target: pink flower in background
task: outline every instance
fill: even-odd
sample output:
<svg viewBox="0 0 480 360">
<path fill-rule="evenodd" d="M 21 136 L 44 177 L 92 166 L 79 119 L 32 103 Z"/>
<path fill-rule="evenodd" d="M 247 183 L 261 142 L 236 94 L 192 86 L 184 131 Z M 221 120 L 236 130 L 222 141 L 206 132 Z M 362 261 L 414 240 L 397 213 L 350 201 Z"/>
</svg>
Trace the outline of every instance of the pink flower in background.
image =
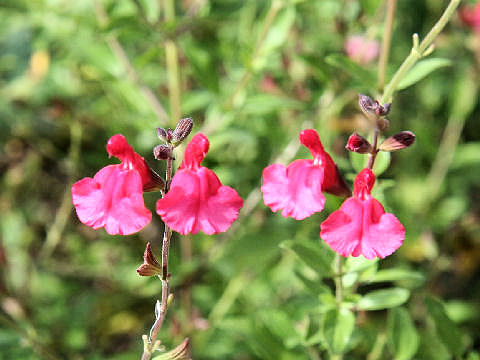
<svg viewBox="0 0 480 360">
<path fill-rule="evenodd" d="M 367 64 L 375 60 L 379 53 L 380 47 L 379 42 L 373 39 L 369 39 L 369 38 L 363 35 L 355 35 L 347 38 L 344 47 L 346 53 L 349 58 L 358 63 L 363 64 Z"/>
<path fill-rule="evenodd" d="M 137 232 L 150 222 L 152 216 L 150 211 L 145 208 L 143 197 L 143 189 L 150 186 L 154 181 L 151 170 L 140 155 L 136 153 L 128 143 L 123 135 L 117 134 L 110 138 L 107 144 L 107 151 L 110 156 L 114 156 L 122 160 L 121 164 L 106 166 L 96 173 L 94 178 L 85 178 L 75 183 L 72 187 L 72 199 L 78 216 L 81 222 L 95 229 L 105 227 L 106 232 L 112 235 L 127 235 Z"/>
<path fill-rule="evenodd" d="M 299 136 L 300 142 L 308 148 L 315 159 L 302 159 L 294 161 L 286 167 L 281 164 L 274 164 L 265 168 L 263 172 L 263 184 L 261 188 L 265 204 L 275 212 L 282 209 L 282 217 L 291 217 L 297 220 L 301 220 L 324 209 L 325 198 L 321 191 L 329 192 L 339 196 L 350 196 L 350 190 L 341 177 L 337 167 L 329 155 L 325 151 L 321 143 L 317 132 L 311 129 L 301 131 Z"/>
<path fill-rule="evenodd" d="M 459 11 L 460 18 L 463 23 L 470 27 L 474 30 L 478 32 L 480 32 L 480 2 L 479 2 L 474 6 L 463 6 Z"/>
<path fill-rule="evenodd" d="M 354 183 L 354 194 L 343 203 L 339 210 L 333 212 L 321 225 L 320 236 L 333 250 L 344 256 L 351 255 L 355 257 L 362 255 L 369 260 L 378 257 L 383 258 L 391 254 L 401 246 L 405 236 L 405 228 L 393 214 L 385 212 L 383 207 L 370 193 L 376 178 L 370 169 L 364 169 L 357 176 Z"/>
<path fill-rule="evenodd" d="M 243 205 L 243 201 L 236 191 L 230 187 L 222 185 L 216 174 L 211 170 L 200 165 L 209 149 L 209 142 L 206 136 L 200 133 L 195 135 L 187 146 L 182 164 L 173 178 L 169 192 L 157 202 L 157 212 L 165 223 L 174 230 L 184 235 L 190 233 L 194 234 L 202 231 L 209 235 L 226 231 L 237 218 L 240 210 Z"/>
</svg>

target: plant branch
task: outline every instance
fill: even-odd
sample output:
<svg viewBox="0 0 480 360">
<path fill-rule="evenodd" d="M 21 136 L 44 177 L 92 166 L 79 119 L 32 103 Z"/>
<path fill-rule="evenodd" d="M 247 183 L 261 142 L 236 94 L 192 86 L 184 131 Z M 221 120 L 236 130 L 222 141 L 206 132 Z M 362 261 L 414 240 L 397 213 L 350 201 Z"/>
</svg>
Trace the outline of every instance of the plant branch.
<svg viewBox="0 0 480 360">
<path fill-rule="evenodd" d="M 48 230 L 45 241 L 39 253 L 39 259 L 44 260 L 50 256 L 60 241 L 72 209 L 71 186 L 73 182 L 74 170 L 79 162 L 82 133 L 82 128 L 78 120 L 74 119 L 70 125 L 70 146 L 68 156 L 68 184 L 64 192 L 61 204 L 56 213 L 54 222 Z"/>
<path fill-rule="evenodd" d="M 343 301 L 343 287 L 342 280 L 343 276 L 342 265 L 342 260 L 341 256 L 337 252 L 335 255 L 335 294 L 336 298 L 337 308 L 340 308 Z"/>
<path fill-rule="evenodd" d="M 373 129 L 372 142 L 372 151 L 369 155 L 367 167 L 372 171 L 373 167 L 376 157 L 378 153 L 377 142 L 378 144 L 378 137 L 380 133 L 380 129 L 376 123 L 374 130 Z"/>
<path fill-rule="evenodd" d="M 253 51 L 250 61 L 249 67 L 245 71 L 242 77 L 229 98 L 227 99 L 226 103 L 226 107 L 229 108 L 233 106 L 238 95 L 248 84 L 253 74 L 253 65 L 255 60 L 258 56 L 261 49 L 264 41 L 279 11 L 282 8 L 283 4 L 281 0 L 272 0 L 271 5 L 266 16 L 261 32 L 258 38 Z"/>
<path fill-rule="evenodd" d="M 386 16 L 382 41 L 380 57 L 379 56 L 378 75 L 378 88 L 381 93 L 384 88 L 385 82 L 386 70 L 389 58 L 391 40 L 392 36 L 394 20 L 396 5 L 397 0 L 387 0 L 387 5 Z"/>
<path fill-rule="evenodd" d="M 157 300 L 156 311 L 156 319 L 151 329 L 149 338 L 144 338 L 144 351 L 141 360 L 149 360 L 153 352 L 159 347 L 160 343 L 157 339 L 160 330 L 164 321 L 171 296 L 169 288 L 169 283 L 170 275 L 168 271 L 168 259 L 170 242 L 172 231 L 165 223 L 165 227 L 162 242 L 162 254 L 161 259 L 162 273 L 160 278 L 162 283 L 161 296 L 161 300 L 159 306 Z M 172 157 L 167 159 L 166 174 L 166 179 L 165 183 L 164 194 L 168 192 L 172 177 L 172 167 L 173 161 Z"/>
<path fill-rule="evenodd" d="M 461 0 L 451 0 L 449 4 L 440 18 L 427 35 L 419 44 L 418 34 L 413 34 L 413 45 L 410 54 L 404 61 L 385 88 L 384 93 L 380 102 L 382 103 L 389 102 L 400 82 L 419 59 L 430 54 L 433 50 L 433 42 L 446 25 L 454 13 L 460 3 Z"/>
</svg>

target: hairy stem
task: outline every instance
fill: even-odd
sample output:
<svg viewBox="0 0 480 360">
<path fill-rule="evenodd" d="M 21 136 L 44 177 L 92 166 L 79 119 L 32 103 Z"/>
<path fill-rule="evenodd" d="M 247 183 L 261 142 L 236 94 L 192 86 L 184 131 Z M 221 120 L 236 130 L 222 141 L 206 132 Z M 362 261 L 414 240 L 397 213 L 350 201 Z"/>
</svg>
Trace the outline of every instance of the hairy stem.
<svg viewBox="0 0 480 360">
<path fill-rule="evenodd" d="M 378 72 L 378 88 L 381 93 L 384 88 L 385 82 L 386 70 L 389 58 L 391 39 L 392 37 L 394 18 L 397 0 L 387 0 L 387 6 L 383 37 L 382 40 L 381 51 L 379 59 Z"/>
<path fill-rule="evenodd" d="M 386 87 L 380 102 L 383 103 L 390 101 L 399 83 L 420 58 L 427 55 L 431 47 L 433 42 L 446 25 L 454 13 L 460 3 L 461 0 L 451 0 L 449 4 L 440 18 L 420 44 L 418 44 L 418 35 L 414 33 L 413 38 L 414 44 L 408 57 L 404 61 L 394 75 Z"/>
<path fill-rule="evenodd" d="M 169 284 L 170 275 L 168 271 L 168 259 L 170 242 L 172 231 L 166 223 L 162 240 L 162 246 L 161 263 L 162 269 L 161 280 L 162 284 L 160 305 L 158 311 L 156 314 L 156 319 L 150 331 L 150 337 L 144 345 L 144 351 L 141 360 L 149 360 L 154 350 L 159 344 L 157 341 L 158 334 L 161 328 L 165 318 L 168 306 L 169 298 L 170 295 Z M 166 179 L 165 183 L 164 194 L 168 192 L 172 177 L 172 169 L 173 162 L 172 158 L 167 158 L 166 175 Z"/>
<path fill-rule="evenodd" d="M 372 151 L 369 155 L 367 167 L 372 171 L 373 167 L 376 157 L 378 153 L 377 142 L 378 144 L 378 139 L 380 132 L 380 128 L 379 130 L 378 125 L 376 125 L 373 131 L 372 140 Z"/>
</svg>

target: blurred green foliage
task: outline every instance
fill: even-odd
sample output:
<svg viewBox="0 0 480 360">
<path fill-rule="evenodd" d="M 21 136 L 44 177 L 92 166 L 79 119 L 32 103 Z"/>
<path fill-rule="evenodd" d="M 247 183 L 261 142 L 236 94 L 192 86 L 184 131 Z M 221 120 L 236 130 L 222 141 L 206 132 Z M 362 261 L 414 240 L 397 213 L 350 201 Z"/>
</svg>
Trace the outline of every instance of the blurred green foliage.
<svg viewBox="0 0 480 360">
<path fill-rule="evenodd" d="M 359 66 L 342 53 L 346 36 L 363 33 L 381 39 L 385 3 L 380 0 L 175 0 L 176 17 L 165 22 L 161 0 L 1 0 L 0 5 L 0 270 L 0 359 L 139 359 L 142 349 L 141 334 L 148 333 L 161 284 L 156 278 L 141 278 L 135 273 L 148 240 L 158 253 L 163 225 L 158 217 L 136 236 L 109 236 L 102 230 L 95 231 L 80 223 L 71 208 L 70 185 L 81 177 L 90 176 L 109 162 L 104 146 L 111 135 L 122 132 L 137 151 L 161 172 L 162 164 L 154 162 L 151 150 L 157 143 L 155 126 L 175 126 L 169 96 L 172 92 L 164 43 L 172 40 L 178 52 L 181 115 L 194 117 L 195 131 L 207 132 L 212 147 L 204 163 L 216 171 L 222 182 L 235 188 L 246 201 L 240 219 L 227 233 L 215 236 L 174 237 L 169 261 L 175 298 L 160 337 L 168 349 L 190 336 L 194 359 L 316 359 L 350 350 L 349 359 L 448 359 L 452 357 L 478 360 L 480 284 L 477 280 L 480 273 L 480 137 L 478 91 L 480 63 L 479 38 L 454 17 L 436 43 L 434 57 L 422 61 L 402 84 L 403 90 L 395 95 L 387 135 L 407 129 L 417 133 L 416 144 L 386 159 L 373 193 L 407 228 L 406 242 L 396 253 L 379 263 L 349 258 L 343 286 L 358 289 L 347 301 L 357 305 L 355 318 L 352 309 L 337 310 L 331 284 L 319 282 L 330 270 L 333 253 L 319 240 L 319 223 L 342 202 L 328 196 L 326 211 L 299 222 L 273 213 L 263 205 L 259 188 L 262 169 L 275 160 L 285 163 L 310 154 L 298 147 L 298 131 L 314 126 L 347 179 L 351 181 L 363 159 L 349 159 L 343 146 L 353 130 L 367 137 L 367 125 L 356 104 L 358 92 L 376 94 L 376 64 Z M 442 13 L 446 2 L 433 0 L 398 0 L 388 79 L 410 51 L 412 32 L 424 36 Z M 153 210 L 158 194 L 145 194 L 147 206 Z"/>
</svg>

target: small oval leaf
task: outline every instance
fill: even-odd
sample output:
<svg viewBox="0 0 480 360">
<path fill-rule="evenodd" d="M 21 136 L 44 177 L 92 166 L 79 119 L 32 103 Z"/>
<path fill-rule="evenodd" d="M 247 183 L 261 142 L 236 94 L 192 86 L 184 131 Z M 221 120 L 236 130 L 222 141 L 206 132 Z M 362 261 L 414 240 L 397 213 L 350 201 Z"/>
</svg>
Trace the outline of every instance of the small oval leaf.
<svg viewBox="0 0 480 360">
<path fill-rule="evenodd" d="M 431 59 L 422 60 L 417 63 L 407 74 L 399 84 L 396 90 L 402 90 L 418 82 L 428 75 L 432 72 L 438 69 L 444 67 L 449 66 L 453 63 L 448 59 L 436 58 L 429 58 Z"/>
<path fill-rule="evenodd" d="M 357 305 L 358 309 L 363 310 L 380 310 L 387 309 L 399 306 L 406 302 L 408 300 L 410 293 L 407 289 L 399 288 L 392 288 L 388 289 L 385 289 L 373 291 L 367 294 L 360 299 Z"/>
<path fill-rule="evenodd" d="M 399 307 L 390 310 L 388 321 L 388 341 L 396 360 L 410 360 L 416 353 L 419 346 L 419 336 L 407 310 L 403 308 Z"/>
<path fill-rule="evenodd" d="M 332 354 L 342 354 L 347 346 L 354 328 L 355 321 L 355 317 L 353 313 L 346 309 L 332 309 L 326 313 L 322 320 L 322 332 L 325 343 Z"/>
</svg>

